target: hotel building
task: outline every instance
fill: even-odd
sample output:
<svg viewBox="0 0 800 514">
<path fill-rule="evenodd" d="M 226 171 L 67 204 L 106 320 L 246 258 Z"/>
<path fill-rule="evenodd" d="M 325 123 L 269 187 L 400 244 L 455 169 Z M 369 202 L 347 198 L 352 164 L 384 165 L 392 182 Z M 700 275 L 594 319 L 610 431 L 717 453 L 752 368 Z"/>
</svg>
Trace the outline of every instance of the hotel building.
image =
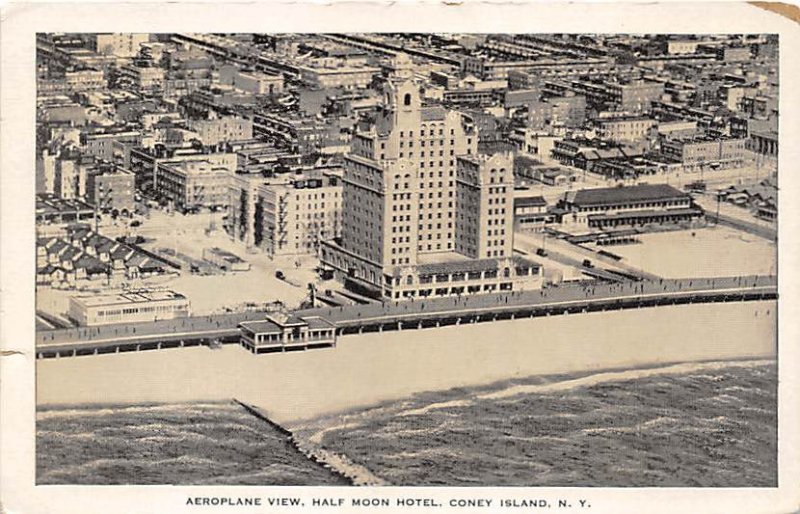
<svg viewBox="0 0 800 514">
<path fill-rule="evenodd" d="M 483 290 L 484 280 L 494 283 L 499 260 L 511 257 L 513 216 L 513 168 L 511 155 L 477 156 L 478 134 L 468 118 L 457 112 L 437 106 L 422 106 L 420 87 L 411 81 L 386 84 L 382 108 L 371 125 L 355 135 L 345 162 L 342 209 L 344 213 L 341 239 L 322 243 L 322 261 L 350 285 L 376 296 L 395 299 L 434 294 L 445 295 Z M 503 266 L 500 275 L 505 275 L 508 290 L 529 287 L 541 280 L 541 268 L 533 263 Z M 445 270 L 427 268 L 445 264 Z M 526 271 L 518 281 L 517 269 Z M 452 278 L 459 283 L 454 286 L 449 283 Z"/>
</svg>

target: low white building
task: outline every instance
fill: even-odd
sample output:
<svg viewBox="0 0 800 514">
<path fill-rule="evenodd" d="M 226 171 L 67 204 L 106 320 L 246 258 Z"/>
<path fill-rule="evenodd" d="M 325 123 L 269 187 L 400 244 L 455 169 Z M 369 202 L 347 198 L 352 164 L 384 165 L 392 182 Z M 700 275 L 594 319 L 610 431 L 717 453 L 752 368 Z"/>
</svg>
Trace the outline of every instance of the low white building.
<svg viewBox="0 0 800 514">
<path fill-rule="evenodd" d="M 146 322 L 153 322 L 159 320 L 166 320 L 190 316 L 190 302 L 184 295 L 170 290 L 136 290 L 112 293 L 84 295 L 70 297 L 68 317 L 82 326 L 92 326 L 119 323 Z"/>
</svg>

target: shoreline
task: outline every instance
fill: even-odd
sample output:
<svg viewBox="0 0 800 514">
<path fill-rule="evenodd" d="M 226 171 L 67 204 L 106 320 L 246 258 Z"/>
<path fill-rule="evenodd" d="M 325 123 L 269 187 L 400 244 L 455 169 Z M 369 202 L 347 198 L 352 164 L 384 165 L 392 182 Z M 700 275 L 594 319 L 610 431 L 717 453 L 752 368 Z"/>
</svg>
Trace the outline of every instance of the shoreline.
<svg viewBox="0 0 800 514">
<path fill-rule="evenodd" d="M 321 350 L 254 357 L 235 345 L 212 351 L 205 347 L 37 361 L 37 405 L 44 406 L 225 401 L 235 398 L 257 407 L 276 422 L 289 424 L 412 396 L 417 393 L 488 384 L 523 377 L 663 366 L 669 363 L 776 357 L 776 301 L 660 307 L 625 311 L 578 314 L 402 332 L 343 336 L 335 351 Z M 658 342 L 649 342 L 655 332 L 660 335 Z"/>
<path fill-rule="evenodd" d="M 756 357 L 743 356 L 728 358 L 724 360 L 714 359 L 691 361 L 674 361 L 661 363 L 643 364 L 639 366 L 603 368 L 585 372 L 545 373 L 502 379 L 493 382 L 442 389 L 420 391 L 412 395 L 424 395 L 436 393 L 443 393 L 463 387 L 470 387 L 480 393 L 477 397 L 493 394 L 489 391 L 498 391 L 510 388 L 512 383 L 530 381 L 537 378 L 548 379 L 541 384 L 516 384 L 516 387 L 554 385 L 586 379 L 603 375 L 613 375 L 631 372 L 641 372 L 651 376 L 668 376 L 697 371 L 739 367 L 762 366 L 778 363 L 776 357 Z M 260 408 L 246 404 L 235 398 L 221 399 L 175 401 L 157 400 L 127 403 L 96 402 L 74 403 L 37 403 L 37 414 L 58 413 L 68 410 L 137 409 L 183 406 L 211 406 L 230 403 L 237 404 L 252 409 Z M 378 410 L 409 397 L 380 400 L 375 403 L 319 414 L 314 417 L 292 420 L 284 426 L 270 419 L 270 423 L 285 430 L 292 430 L 313 425 L 325 419 L 336 417 L 346 417 L 370 410 Z M 627 382 L 641 377 L 610 377 L 607 381 Z M 683 370 L 675 369 L 682 366 L 697 366 L 697 369 Z M 595 384 L 587 384 L 574 387 L 590 387 Z M 259 412 L 259 417 L 266 417 L 265 413 Z M 521 392 L 510 396 L 525 393 Z"/>
</svg>

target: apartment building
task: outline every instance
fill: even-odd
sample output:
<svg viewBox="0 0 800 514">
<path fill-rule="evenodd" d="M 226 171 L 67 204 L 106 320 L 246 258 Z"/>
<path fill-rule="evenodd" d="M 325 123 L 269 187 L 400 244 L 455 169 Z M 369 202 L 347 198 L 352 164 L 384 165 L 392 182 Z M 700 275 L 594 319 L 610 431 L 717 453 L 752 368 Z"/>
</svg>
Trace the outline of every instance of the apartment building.
<svg viewBox="0 0 800 514">
<path fill-rule="evenodd" d="M 661 142 L 661 152 L 667 158 L 680 163 L 688 170 L 695 170 L 705 167 L 715 169 L 730 168 L 744 165 L 747 159 L 746 138 L 716 138 L 708 136 L 696 136 L 698 137 L 668 139 Z"/>
<path fill-rule="evenodd" d="M 235 154 L 233 160 L 233 165 L 223 164 L 213 159 L 198 159 L 162 162 L 156 166 L 154 177 L 154 190 L 159 195 L 172 203 L 175 208 L 184 211 L 207 209 L 228 208 L 230 182 L 235 171 Z"/>
<path fill-rule="evenodd" d="M 276 94 L 283 92 L 284 84 L 284 78 L 280 75 L 270 75 L 252 71 L 244 72 L 232 65 L 225 65 L 220 68 L 219 73 L 219 82 L 224 85 L 230 86 L 238 90 L 257 95 Z"/>
<path fill-rule="evenodd" d="M 66 71 L 64 74 L 64 80 L 67 90 L 74 93 L 99 90 L 108 87 L 103 70 L 87 69 L 80 69 L 82 70 Z"/>
<path fill-rule="evenodd" d="M 98 34 L 93 37 L 90 42 L 92 49 L 98 53 L 106 55 L 112 55 L 117 57 L 126 58 L 134 57 L 138 54 L 141 44 L 149 41 L 149 34 L 123 33 L 107 33 L 105 34 Z"/>
<path fill-rule="evenodd" d="M 141 144 L 143 137 L 142 133 L 138 131 L 113 131 L 111 132 L 85 133 L 81 135 L 81 143 L 84 153 L 102 160 L 112 161 L 118 158 L 123 158 L 125 145 L 137 146 Z"/>
<path fill-rule="evenodd" d="M 347 64 L 342 61 L 328 59 L 312 61 L 296 66 L 302 82 L 312 88 L 322 89 L 327 88 L 364 88 L 370 85 L 374 77 L 381 72 L 380 68 L 369 66 L 356 66 Z"/>
<path fill-rule="evenodd" d="M 112 165 L 98 165 L 88 170 L 86 180 L 86 197 L 87 201 L 102 211 L 111 212 L 116 211 L 124 215 L 131 214 L 135 211 L 134 192 L 135 177 L 133 173 L 120 167 Z"/>
<path fill-rule="evenodd" d="M 616 142 L 635 142 L 645 139 L 656 124 L 656 120 L 642 116 L 628 117 L 604 119 L 598 121 L 598 126 L 600 130 L 600 135 L 605 139 Z"/>
<path fill-rule="evenodd" d="M 342 223 L 342 170 L 335 168 L 325 169 L 314 169 L 290 176 L 265 179 L 259 176 L 237 175 L 232 181 L 226 230 L 236 239 L 251 247 L 261 248 L 272 257 L 291 255 L 316 255 L 322 242 L 340 236 Z"/>
<path fill-rule="evenodd" d="M 253 121 L 247 119 L 234 116 L 225 116 L 220 118 L 204 120 L 191 120 L 188 125 L 189 129 L 196 133 L 204 145 L 208 146 L 212 146 L 231 141 L 253 139 Z"/>
<path fill-rule="evenodd" d="M 135 92 L 149 92 L 154 93 L 163 91 L 165 78 L 165 69 L 155 66 L 144 66 L 133 64 L 125 65 L 121 70 L 121 76 L 129 80 Z"/>
<path fill-rule="evenodd" d="M 88 168 L 94 164 L 94 159 L 90 156 L 82 155 L 72 147 L 54 155 L 45 150 L 41 159 L 42 192 L 52 194 L 58 198 L 65 199 L 76 199 L 83 198 L 86 194 L 86 180 Z"/>
</svg>

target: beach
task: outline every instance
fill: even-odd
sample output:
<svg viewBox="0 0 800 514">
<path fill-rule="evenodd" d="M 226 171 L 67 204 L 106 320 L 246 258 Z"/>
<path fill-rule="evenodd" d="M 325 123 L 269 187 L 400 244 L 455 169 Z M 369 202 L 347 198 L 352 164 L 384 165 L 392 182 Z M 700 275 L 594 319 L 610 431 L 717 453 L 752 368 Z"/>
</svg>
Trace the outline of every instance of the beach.
<svg viewBox="0 0 800 514">
<path fill-rule="evenodd" d="M 776 274 L 777 258 L 777 247 L 775 243 L 754 235 L 724 226 L 709 226 L 689 231 L 658 232 L 636 235 L 642 243 L 636 244 L 608 246 L 589 245 L 591 249 L 608 251 L 623 258 L 623 263 L 649 272 L 664 278 L 677 278 L 690 275 L 699 278 L 707 278 L 742 275 L 772 275 Z"/>
<path fill-rule="evenodd" d="M 277 422 L 287 423 L 406 397 L 420 392 L 479 385 L 519 377 L 557 373 L 590 372 L 606 369 L 642 367 L 669 363 L 776 356 L 776 301 L 675 306 L 567 315 L 407 331 L 340 336 L 336 348 L 255 356 L 232 344 L 216 350 L 201 347 L 42 360 L 37 361 L 37 405 L 128 404 L 147 402 L 170 403 L 240 400 L 256 406 Z"/>
</svg>

